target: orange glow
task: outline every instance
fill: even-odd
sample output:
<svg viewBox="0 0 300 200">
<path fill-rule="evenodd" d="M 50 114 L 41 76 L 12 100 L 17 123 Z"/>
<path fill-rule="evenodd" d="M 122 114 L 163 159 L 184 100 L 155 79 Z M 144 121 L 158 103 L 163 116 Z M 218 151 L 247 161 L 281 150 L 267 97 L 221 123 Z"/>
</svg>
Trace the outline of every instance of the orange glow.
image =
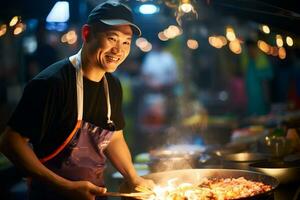
<svg viewBox="0 0 300 200">
<path fill-rule="evenodd" d="M 267 55 L 270 50 L 270 45 L 269 45 L 265 42 L 261 40 L 260 39 L 257 43 L 258 48 L 265 53 L 266 53 Z"/>
<path fill-rule="evenodd" d="M 22 33 L 25 29 L 26 28 L 25 24 L 21 23 L 18 23 L 15 28 L 13 32 L 14 35 L 18 35 Z"/>
<path fill-rule="evenodd" d="M 7 26 L 8 25 L 5 24 L 1 25 L 0 30 L 0 37 L 4 35 L 7 31 Z"/>
<path fill-rule="evenodd" d="M 169 38 L 165 36 L 164 32 L 159 32 L 158 34 L 158 38 L 162 41 L 167 41 Z"/>
<path fill-rule="evenodd" d="M 222 48 L 223 47 L 223 43 L 221 39 L 220 38 L 215 36 L 212 36 L 208 38 L 210 45 L 216 48 Z"/>
<path fill-rule="evenodd" d="M 286 57 L 286 51 L 284 47 L 280 47 L 278 51 L 278 57 L 281 59 L 285 59 Z"/>
<path fill-rule="evenodd" d="M 70 44 L 71 45 L 76 43 L 78 38 L 78 37 L 75 30 L 70 30 L 61 37 L 61 42 Z"/>
<path fill-rule="evenodd" d="M 189 39 L 187 42 L 187 46 L 191 49 L 195 49 L 194 50 L 198 48 L 199 46 L 198 42 L 197 41 L 193 39 Z"/>
<path fill-rule="evenodd" d="M 231 41 L 229 44 L 229 48 L 232 52 L 236 54 L 240 54 L 242 51 L 242 50 L 239 40 L 233 40 L 235 41 Z"/>
</svg>

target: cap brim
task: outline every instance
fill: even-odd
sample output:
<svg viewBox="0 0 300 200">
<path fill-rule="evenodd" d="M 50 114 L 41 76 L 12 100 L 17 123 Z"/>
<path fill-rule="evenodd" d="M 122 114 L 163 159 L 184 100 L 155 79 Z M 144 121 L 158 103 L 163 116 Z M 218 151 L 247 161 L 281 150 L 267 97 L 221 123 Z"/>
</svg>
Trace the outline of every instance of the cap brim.
<svg viewBox="0 0 300 200">
<path fill-rule="evenodd" d="M 132 28 L 134 34 L 138 36 L 141 36 L 141 32 L 140 28 L 136 25 L 126 20 L 120 19 L 111 19 L 103 20 L 104 19 L 100 20 L 102 23 L 113 26 L 118 25 L 130 25 Z"/>
</svg>

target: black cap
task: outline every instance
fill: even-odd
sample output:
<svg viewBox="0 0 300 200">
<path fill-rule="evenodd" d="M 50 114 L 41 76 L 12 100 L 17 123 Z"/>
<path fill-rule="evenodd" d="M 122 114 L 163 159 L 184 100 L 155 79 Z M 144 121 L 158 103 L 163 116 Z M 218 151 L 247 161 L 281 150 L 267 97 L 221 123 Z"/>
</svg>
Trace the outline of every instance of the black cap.
<svg viewBox="0 0 300 200">
<path fill-rule="evenodd" d="M 134 34 L 139 36 L 141 35 L 141 31 L 139 27 L 135 24 L 134 24 L 132 11 L 129 7 L 117 1 L 112 1 L 110 0 L 96 6 L 90 13 L 88 17 L 87 22 L 89 24 L 100 22 L 104 23 L 104 24 L 112 26 L 119 25 L 130 25 L 132 28 Z"/>
</svg>

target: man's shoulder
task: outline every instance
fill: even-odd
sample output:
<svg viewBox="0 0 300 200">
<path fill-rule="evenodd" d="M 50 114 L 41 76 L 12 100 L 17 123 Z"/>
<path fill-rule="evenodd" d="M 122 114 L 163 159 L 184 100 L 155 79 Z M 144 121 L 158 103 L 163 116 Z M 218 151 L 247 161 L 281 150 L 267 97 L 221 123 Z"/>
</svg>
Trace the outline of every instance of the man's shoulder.
<svg viewBox="0 0 300 200">
<path fill-rule="evenodd" d="M 34 76 L 33 81 L 51 82 L 54 81 L 62 81 L 64 80 L 73 78 L 75 75 L 75 69 L 67 58 L 65 58 L 54 63 L 46 68 L 42 71 L 35 77 Z"/>
</svg>

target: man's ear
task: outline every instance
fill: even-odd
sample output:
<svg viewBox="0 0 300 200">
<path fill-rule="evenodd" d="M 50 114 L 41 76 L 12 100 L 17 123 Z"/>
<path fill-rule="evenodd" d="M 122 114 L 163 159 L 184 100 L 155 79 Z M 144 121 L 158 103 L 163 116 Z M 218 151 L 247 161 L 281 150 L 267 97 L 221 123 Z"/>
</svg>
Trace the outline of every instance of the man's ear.
<svg viewBox="0 0 300 200">
<path fill-rule="evenodd" d="M 88 42 L 90 40 L 91 34 L 91 28 L 88 24 L 84 24 L 86 25 L 83 25 L 82 30 L 82 38 L 84 42 Z"/>
</svg>

